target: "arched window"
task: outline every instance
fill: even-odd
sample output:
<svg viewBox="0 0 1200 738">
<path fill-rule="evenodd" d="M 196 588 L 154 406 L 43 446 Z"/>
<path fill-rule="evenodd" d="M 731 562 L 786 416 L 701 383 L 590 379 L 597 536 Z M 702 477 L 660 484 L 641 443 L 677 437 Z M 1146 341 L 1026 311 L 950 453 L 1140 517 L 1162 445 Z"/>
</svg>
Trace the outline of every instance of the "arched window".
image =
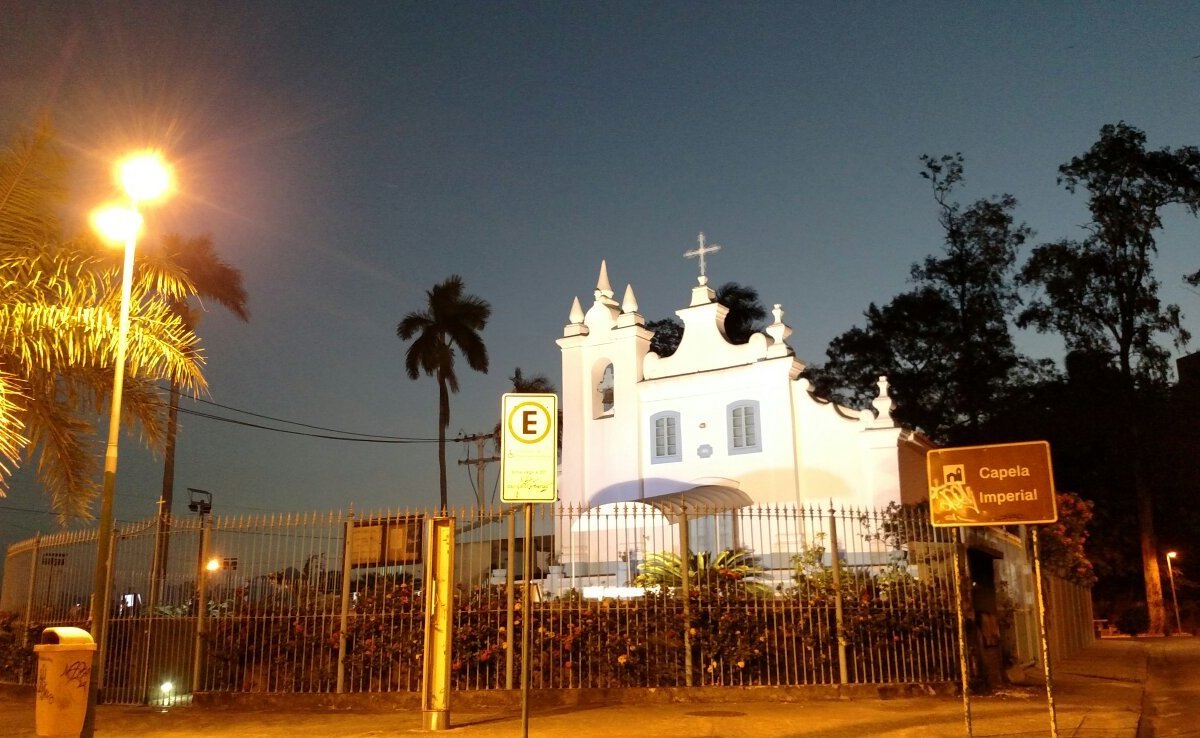
<svg viewBox="0 0 1200 738">
<path fill-rule="evenodd" d="M 595 387 L 594 407 L 596 411 L 594 417 L 604 417 L 612 415 L 615 404 L 614 377 L 614 366 L 610 363 L 605 365 L 600 374 L 600 378 Z"/>
<path fill-rule="evenodd" d="M 674 411 L 664 411 L 652 415 L 650 419 L 650 435 L 652 439 L 651 456 L 651 463 L 666 463 L 681 461 L 680 414 Z"/>
<path fill-rule="evenodd" d="M 731 455 L 758 452 L 762 452 L 760 423 L 759 402 L 752 400 L 740 400 L 729 404 L 727 410 L 727 423 L 728 451 Z"/>
</svg>

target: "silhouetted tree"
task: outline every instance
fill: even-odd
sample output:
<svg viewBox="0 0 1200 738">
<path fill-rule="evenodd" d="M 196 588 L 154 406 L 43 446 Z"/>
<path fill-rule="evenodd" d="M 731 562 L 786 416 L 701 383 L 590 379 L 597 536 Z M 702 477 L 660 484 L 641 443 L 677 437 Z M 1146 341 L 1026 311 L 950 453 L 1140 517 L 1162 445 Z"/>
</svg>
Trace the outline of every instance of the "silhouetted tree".
<svg viewBox="0 0 1200 738">
<path fill-rule="evenodd" d="M 405 369 L 410 380 L 416 380 L 422 371 L 437 380 L 439 390 L 438 431 L 440 506 L 443 511 L 448 508 L 448 491 L 445 449 L 446 433 L 450 417 L 449 394 L 458 392 L 459 386 L 455 368 L 455 350 L 461 351 L 470 368 L 483 373 L 488 371 L 488 352 L 480 334 L 490 317 L 491 309 L 487 301 L 466 293 L 462 277 L 452 275 L 426 292 L 427 302 L 425 309 L 407 314 L 397 326 L 397 336 L 406 341 L 413 339 L 405 355 Z"/>
<path fill-rule="evenodd" d="M 809 371 L 819 393 L 853 407 L 866 407 L 875 393 L 878 376 L 888 375 L 899 420 L 921 428 L 939 441 L 977 438 L 983 425 L 1000 408 L 1015 386 L 1048 370 L 1016 353 L 1007 321 L 1018 301 L 1013 278 L 1018 251 L 1030 234 L 1028 227 L 1014 223 L 1015 198 L 1010 195 L 981 199 L 966 207 L 950 200 L 950 193 L 964 180 L 962 155 L 935 158 L 924 155 L 922 176 L 930 182 L 944 236 L 943 252 L 910 267 L 914 288 L 881 307 L 871 304 L 865 313 L 866 323 L 835 338 L 826 351 L 830 361 Z"/>
<path fill-rule="evenodd" d="M 1123 122 L 1102 127 L 1099 139 L 1088 151 L 1059 167 L 1059 180 L 1069 191 L 1086 190 L 1092 219 L 1082 240 L 1062 240 L 1037 247 L 1020 275 L 1023 282 L 1040 291 L 1020 316 L 1020 324 L 1060 334 L 1069 349 L 1107 358 L 1118 371 L 1120 382 L 1110 426 L 1125 442 L 1128 476 L 1137 504 L 1144 583 L 1152 633 L 1163 633 L 1165 615 L 1153 518 L 1153 493 L 1146 474 L 1141 399 L 1163 387 L 1169 376 L 1169 353 L 1158 341 L 1168 338 L 1181 347 L 1188 338 L 1178 306 L 1159 301 L 1159 283 L 1153 274 L 1153 260 L 1157 252 L 1155 233 L 1162 228 L 1161 211 L 1169 205 L 1181 205 L 1194 215 L 1200 210 L 1200 151 L 1193 147 L 1147 151 L 1145 133 Z"/>
<path fill-rule="evenodd" d="M 762 329 L 768 312 L 761 303 L 756 289 L 733 282 L 729 282 L 720 286 L 716 291 L 715 301 L 729 309 L 725 321 L 725 334 L 731 343 L 742 344 L 748 342 L 751 336 Z M 678 349 L 684 330 L 683 324 L 675 317 L 646 322 L 646 327 L 653 332 L 649 350 L 663 357 L 670 356 Z"/>
<path fill-rule="evenodd" d="M 156 247 L 146 249 L 149 255 L 161 262 L 163 270 L 177 273 L 192 284 L 195 294 L 188 298 L 168 300 L 171 308 L 190 329 L 196 330 L 205 301 L 211 301 L 223 307 L 244 323 L 249 320 L 248 301 L 241 272 L 222 259 L 208 236 L 187 238 L 171 233 Z M 165 440 L 162 491 L 163 509 L 166 514 L 172 513 L 175 457 L 178 432 L 179 384 L 173 381 L 169 385 L 170 396 Z"/>
</svg>

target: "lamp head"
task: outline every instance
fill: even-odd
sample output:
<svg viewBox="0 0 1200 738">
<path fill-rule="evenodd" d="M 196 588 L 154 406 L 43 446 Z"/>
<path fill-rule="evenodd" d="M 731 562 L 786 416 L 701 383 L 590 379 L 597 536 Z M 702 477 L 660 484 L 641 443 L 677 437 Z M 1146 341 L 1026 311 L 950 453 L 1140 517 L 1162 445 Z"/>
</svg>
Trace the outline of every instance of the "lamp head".
<svg viewBox="0 0 1200 738">
<path fill-rule="evenodd" d="M 102 238 L 110 243 L 123 245 L 131 239 L 136 238 L 140 231 L 143 223 L 141 215 L 135 210 L 115 204 L 111 204 L 100 207 L 92 213 L 90 219 L 93 227 Z"/>
<path fill-rule="evenodd" d="M 1168 551 L 1165 556 L 1169 559 L 1173 559 L 1177 557 L 1177 553 L 1174 551 Z"/>
<path fill-rule="evenodd" d="M 123 189 L 136 202 L 153 201 L 166 195 L 170 189 L 172 181 L 171 171 L 159 152 L 148 150 L 134 153 L 119 162 L 117 166 L 117 177 Z"/>
</svg>

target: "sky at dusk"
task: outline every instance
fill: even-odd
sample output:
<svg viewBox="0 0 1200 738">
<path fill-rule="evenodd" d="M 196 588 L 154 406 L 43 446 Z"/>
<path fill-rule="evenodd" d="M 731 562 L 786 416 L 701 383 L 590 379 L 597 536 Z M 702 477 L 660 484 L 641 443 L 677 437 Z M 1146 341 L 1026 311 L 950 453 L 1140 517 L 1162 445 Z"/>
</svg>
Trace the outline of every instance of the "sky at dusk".
<svg viewBox="0 0 1200 738">
<path fill-rule="evenodd" d="M 942 247 L 935 206 L 918 157 L 963 152 L 967 179 L 960 201 L 1011 192 L 1037 243 L 1082 235 L 1086 201 L 1056 184 L 1057 167 L 1093 144 L 1102 125 L 1123 120 L 1147 132 L 1150 147 L 1200 145 L 1200 5 L 1195 3 L 437 2 L 43 2 L 0 0 L 0 134 L 6 139 L 48 112 L 74 165 L 68 220 L 80 228 L 89 209 L 114 195 L 108 169 L 116 156 L 133 146 L 160 145 L 176 164 L 179 193 L 147 215 L 147 240 L 170 232 L 211 235 L 218 251 L 245 275 L 252 321 L 243 324 L 213 305 L 200 326 L 212 402 L 276 418 L 366 434 L 436 439 L 436 382 L 406 378 L 396 325 L 405 314 L 423 307 L 427 288 L 455 273 L 494 309 L 485 337 L 492 370 L 483 376 L 460 364 L 461 393 L 452 397 L 450 435 L 491 431 L 515 366 L 560 382 L 557 346 L 573 297 L 589 307 L 602 258 L 619 297 L 630 282 L 647 320 L 667 317 L 687 303 L 698 265 L 682 256 L 701 232 L 724 249 L 707 260 L 710 281 L 752 285 L 766 304 L 781 303 L 800 360 L 821 364 L 829 339 L 862 322 L 863 309 L 905 290 L 909 265 Z M 186 514 L 186 487 L 211 490 L 217 514 L 433 506 L 437 500 L 436 444 L 359 443 L 291 435 L 184 415 L 178 447 L 175 513 Z M 1181 285 L 1181 275 L 1200 267 L 1200 223 L 1175 210 L 1160 241 L 1159 280 L 1200 335 L 1200 294 Z M 121 521 L 151 516 L 161 483 L 161 464 L 129 434 L 122 439 L 116 513 Z M 0 543 L 54 529 L 46 498 L 25 471 L 0 503 Z M 473 501 L 463 444 L 450 444 L 450 502 L 462 506 Z M 183 407 L 274 427 L 316 432 L 185 400 Z M 1060 356 L 1058 339 L 1021 335 L 1020 346 L 1037 356 Z"/>
</svg>

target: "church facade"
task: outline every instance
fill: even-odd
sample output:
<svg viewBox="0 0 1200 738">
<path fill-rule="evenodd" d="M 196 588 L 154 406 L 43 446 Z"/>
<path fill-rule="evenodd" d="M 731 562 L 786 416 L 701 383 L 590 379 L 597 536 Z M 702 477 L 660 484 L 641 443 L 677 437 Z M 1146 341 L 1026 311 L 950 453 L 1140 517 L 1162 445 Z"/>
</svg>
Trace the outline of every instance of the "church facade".
<svg viewBox="0 0 1200 738">
<path fill-rule="evenodd" d="M 914 502 L 926 496 L 924 457 L 930 444 L 921 436 L 895 424 L 886 379 L 881 377 L 873 409 L 857 411 L 816 398 L 787 339 L 791 332 L 779 303 L 773 307 L 773 322 L 743 345 L 729 342 L 724 328 L 728 309 L 718 303 L 704 273 L 705 243 L 700 240 L 701 275 L 691 291 L 689 304 L 676 312 L 685 327 L 676 353 L 662 358 L 649 350 L 652 335 L 639 311 L 632 284 L 617 303 L 603 261 L 591 305 L 585 313 L 576 297 L 561 338 L 563 418 L 560 499 L 566 505 L 587 509 L 614 503 L 680 501 L 717 507 L 831 505 L 881 509 L 891 502 Z"/>
</svg>

